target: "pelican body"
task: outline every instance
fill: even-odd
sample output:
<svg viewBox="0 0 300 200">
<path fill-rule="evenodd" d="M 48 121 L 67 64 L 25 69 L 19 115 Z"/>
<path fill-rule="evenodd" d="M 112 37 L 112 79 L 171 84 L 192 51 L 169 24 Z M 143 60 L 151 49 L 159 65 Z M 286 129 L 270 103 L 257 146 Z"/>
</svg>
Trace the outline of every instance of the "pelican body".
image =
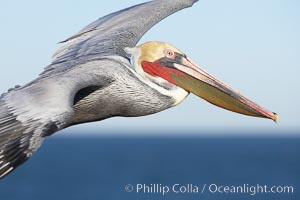
<svg viewBox="0 0 300 200">
<path fill-rule="evenodd" d="M 5 176 L 31 157 L 34 152 L 39 148 L 44 138 L 60 130 L 76 124 L 97 121 L 116 116 L 143 116 L 159 112 L 177 105 L 185 99 L 190 92 L 217 106 L 240 114 L 277 120 L 277 115 L 261 107 L 214 77 L 197 65 L 185 54 L 170 44 L 159 42 L 149 42 L 136 46 L 141 37 L 153 26 L 166 17 L 178 11 L 193 5 L 198 0 L 157 0 L 128 8 L 103 17 L 90 24 L 75 35 L 62 42 L 62 47 L 54 54 L 52 62 L 40 75 L 37 79 L 23 86 L 11 89 L 0 97 L 0 178 Z"/>
</svg>

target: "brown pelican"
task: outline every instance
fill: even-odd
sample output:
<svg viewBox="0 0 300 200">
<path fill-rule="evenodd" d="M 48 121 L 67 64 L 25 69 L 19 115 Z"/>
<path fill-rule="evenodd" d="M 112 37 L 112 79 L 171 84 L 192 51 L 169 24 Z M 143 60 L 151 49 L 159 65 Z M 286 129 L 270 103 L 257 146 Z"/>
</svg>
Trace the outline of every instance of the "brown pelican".
<svg viewBox="0 0 300 200">
<path fill-rule="evenodd" d="M 259 106 L 208 73 L 194 63 L 180 50 L 168 44 L 160 42 L 149 42 L 135 47 L 140 38 L 154 25 L 166 17 L 180 10 L 193 5 L 198 0 L 156 0 L 119 11 L 103 17 L 92 23 L 75 35 L 62 42 L 65 44 L 54 54 L 52 63 L 44 70 L 37 79 L 23 86 L 11 89 L 0 97 L 0 177 L 3 177 L 28 159 L 40 146 L 44 138 L 64 128 L 77 124 L 100 120 L 115 116 L 140 116 L 152 114 L 172 107 L 183 101 L 187 96 L 191 92 L 213 104 L 231 111 L 247 115 L 277 120 L 277 115 Z"/>
</svg>

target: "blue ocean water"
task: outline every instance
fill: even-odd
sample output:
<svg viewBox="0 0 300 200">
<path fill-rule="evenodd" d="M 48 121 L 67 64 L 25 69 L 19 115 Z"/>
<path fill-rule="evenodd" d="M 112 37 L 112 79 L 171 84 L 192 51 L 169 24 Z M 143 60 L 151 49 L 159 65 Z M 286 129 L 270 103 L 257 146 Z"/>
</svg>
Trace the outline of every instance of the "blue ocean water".
<svg viewBox="0 0 300 200">
<path fill-rule="evenodd" d="M 183 199 L 203 199 L 207 200 L 214 199 L 289 199 L 300 199 L 300 137 L 274 137 L 270 136 L 258 137 L 241 137 L 229 136 L 197 137 L 193 136 L 185 137 L 172 136 L 164 137 L 128 137 L 122 136 L 112 137 L 104 136 L 102 137 L 51 137 L 47 139 L 39 151 L 25 164 L 4 179 L 0 181 L 0 200 L 17 200 L 21 199 L 36 200 L 67 200 L 98 200 L 123 199 L 127 200 L 160 199 L 166 200 Z M 283 194 L 260 193 L 253 195 L 246 193 L 241 194 L 212 192 L 208 190 L 208 186 L 256 186 L 257 184 L 271 186 L 293 186 L 293 193 Z M 178 188 L 182 186 L 186 189 L 190 187 L 195 190 L 198 186 L 199 192 L 169 192 L 163 195 L 159 190 L 168 187 L 171 191 L 174 184 L 179 184 Z M 137 191 L 137 186 L 142 186 L 147 189 Z M 154 186 L 158 187 L 158 192 L 154 191 Z M 201 191 L 206 184 L 205 192 Z M 133 191 L 127 192 L 128 188 Z"/>
</svg>

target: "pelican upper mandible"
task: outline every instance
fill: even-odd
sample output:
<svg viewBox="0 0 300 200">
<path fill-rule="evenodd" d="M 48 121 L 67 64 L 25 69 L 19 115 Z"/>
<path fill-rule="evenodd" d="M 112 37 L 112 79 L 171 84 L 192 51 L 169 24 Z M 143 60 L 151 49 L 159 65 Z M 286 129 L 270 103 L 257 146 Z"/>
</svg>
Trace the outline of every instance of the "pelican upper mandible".
<svg viewBox="0 0 300 200">
<path fill-rule="evenodd" d="M 168 16 L 182 9 L 192 6 L 198 0 L 157 0 L 138 5 L 110 14 L 95 21 L 73 36 L 65 40 L 61 48 L 57 50 L 50 65 L 40 74 L 38 78 L 25 85 L 11 89 L 0 96 L 0 178 L 5 176 L 31 157 L 34 152 L 39 148 L 44 138 L 72 125 L 101 120 L 115 116 L 143 116 L 159 112 L 177 105 L 192 93 L 219 107 L 245 115 L 267 118 L 277 121 L 277 115 L 261 107 L 211 75 L 196 64 L 185 54 L 170 44 L 155 41 L 136 46 L 141 37 L 154 25 Z"/>
</svg>

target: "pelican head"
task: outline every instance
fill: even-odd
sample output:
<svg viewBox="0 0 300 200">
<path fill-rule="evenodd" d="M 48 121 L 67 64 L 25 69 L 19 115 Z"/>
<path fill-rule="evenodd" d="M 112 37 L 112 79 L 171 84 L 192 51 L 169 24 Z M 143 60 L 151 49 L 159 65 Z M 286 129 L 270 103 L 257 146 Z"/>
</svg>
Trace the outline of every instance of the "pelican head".
<svg viewBox="0 0 300 200">
<path fill-rule="evenodd" d="M 210 74 L 197 65 L 182 52 L 178 49 L 169 44 L 161 42 L 148 42 L 139 46 L 131 48 L 125 48 L 125 50 L 131 57 L 131 61 L 137 73 L 152 87 L 156 89 L 163 94 L 171 96 L 175 99 L 175 105 L 183 101 L 190 92 L 217 106 L 234 112 L 250 116 L 268 118 L 277 122 L 278 118 L 278 115 L 261 107 Z"/>
</svg>

